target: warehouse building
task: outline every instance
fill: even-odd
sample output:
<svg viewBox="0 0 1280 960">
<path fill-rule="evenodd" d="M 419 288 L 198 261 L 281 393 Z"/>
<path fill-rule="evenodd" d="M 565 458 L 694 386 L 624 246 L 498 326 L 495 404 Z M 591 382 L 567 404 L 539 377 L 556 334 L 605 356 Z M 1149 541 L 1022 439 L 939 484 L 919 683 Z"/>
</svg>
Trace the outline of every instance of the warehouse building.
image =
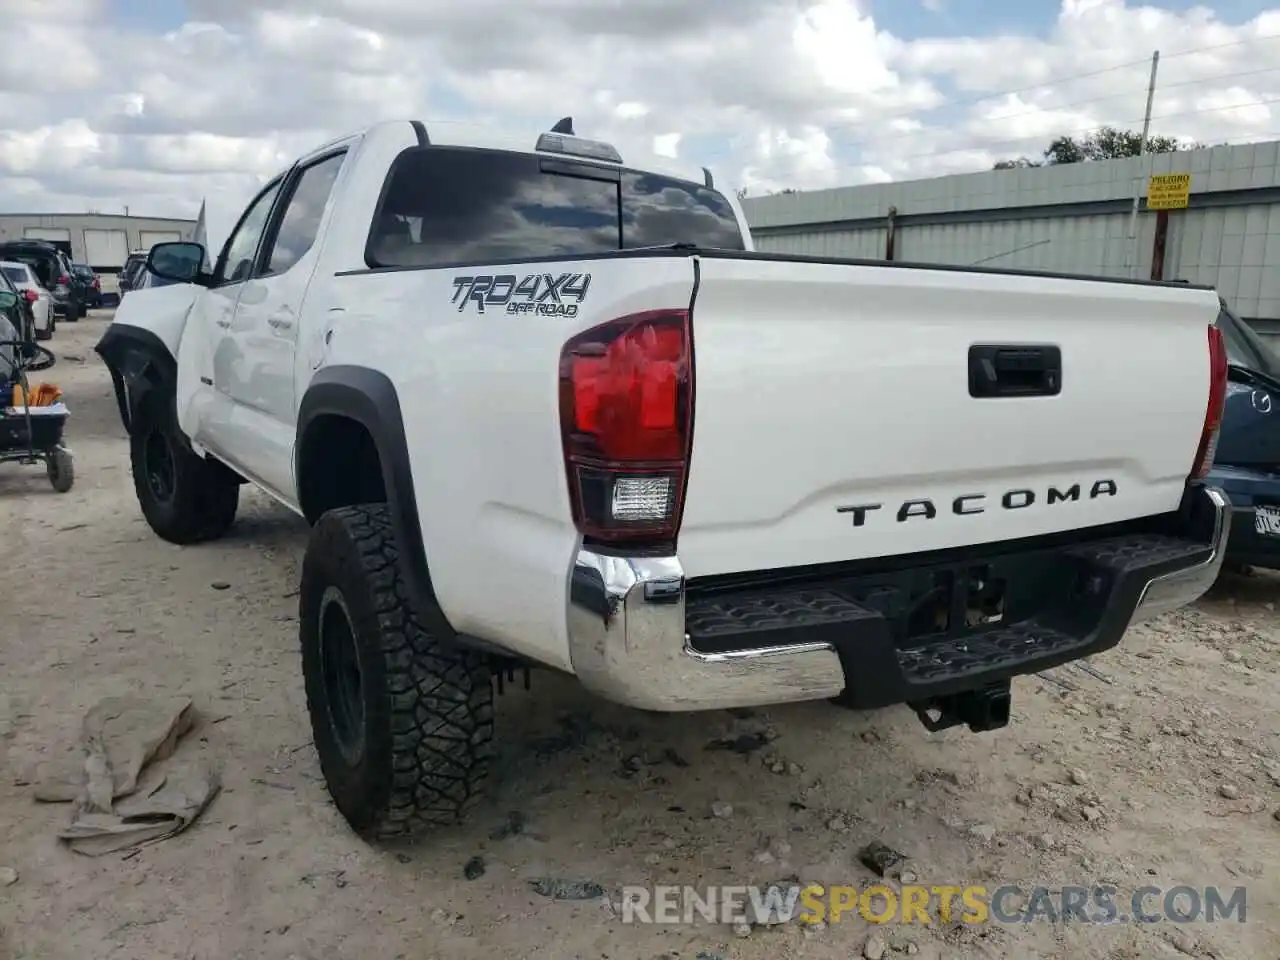
<svg viewBox="0 0 1280 960">
<path fill-rule="evenodd" d="M 38 214 L 0 213 L 0 242 L 21 239 L 40 239 L 52 242 L 68 253 L 74 262 L 88 264 L 100 273 L 113 274 L 122 268 L 130 251 L 148 248 L 160 242 L 192 239 L 196 224 L 194 220 L 94 214 Z"/>
<path fill-rule="evenodd" d="M 1280 141 L 1125 159 L 1036 168 L 997 170 L 916 181 L 886 183 L 745 199 L 744 208 L 759 250 L 781 253 L 948 264 L 1022 268 L 1095 275 L 1183 280 L 1215 286 L 1236 312 L 1270 338 L 1280 338 Z M 1135 188 L 1141 196 L 1134 240 L 1129 237 Z"/>
</svg>

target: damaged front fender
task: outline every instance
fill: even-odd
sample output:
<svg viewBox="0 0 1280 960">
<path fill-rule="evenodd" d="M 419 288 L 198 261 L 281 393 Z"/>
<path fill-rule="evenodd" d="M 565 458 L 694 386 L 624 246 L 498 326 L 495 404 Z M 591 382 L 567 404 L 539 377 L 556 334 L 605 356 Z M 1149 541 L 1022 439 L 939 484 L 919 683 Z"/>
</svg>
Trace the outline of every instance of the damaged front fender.
<svg viewBox="0 0 1280 960">
<path fill-rule="evenodd" d="M 191 283 L 135 291 L 125 299 L 95 349 L 107 365 L 111 375 L 122 423 L 130 432 L 140 404 L 151 391 L 158 388 L 175 389 L 177 381 L 177 358 L 183 333 L 193 304 L 201 289 Z"/>
</svg>

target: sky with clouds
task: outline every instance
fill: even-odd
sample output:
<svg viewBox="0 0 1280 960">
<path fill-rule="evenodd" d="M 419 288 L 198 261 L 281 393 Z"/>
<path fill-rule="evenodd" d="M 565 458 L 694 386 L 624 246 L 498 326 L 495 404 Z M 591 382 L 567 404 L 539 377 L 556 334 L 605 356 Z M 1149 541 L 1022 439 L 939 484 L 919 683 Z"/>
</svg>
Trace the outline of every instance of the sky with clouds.
<svg viewBox="0 0 1280 960">
<path fill-rule="evenodd" d="M 213 209 L 239 208 L 255 186 L 310 146 L 381 119 L 471 120 L 537 133 L 570 113 L 580 134 L 709 165 L 721 181 L 759 193 L 988 169 L 997 158 L 1039 154 L 1054 136 L 1112 124 L 1140 128 L 1152 50 L 1162 51 L 1152 132 L 1209 143 L 1280 139 L 1280 2 L 1153 0 L 778 0 L 4 0 L 6 55 L 0 59 L 0 210 L 130 212 L 192 217 L 205 196 Z"/>
</svg>

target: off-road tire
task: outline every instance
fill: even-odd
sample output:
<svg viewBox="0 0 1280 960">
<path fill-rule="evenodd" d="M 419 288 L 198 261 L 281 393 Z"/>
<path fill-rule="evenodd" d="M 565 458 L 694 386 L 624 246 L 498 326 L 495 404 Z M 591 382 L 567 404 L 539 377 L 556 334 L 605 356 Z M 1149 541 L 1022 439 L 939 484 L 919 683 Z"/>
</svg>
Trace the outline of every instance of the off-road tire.
<svg viewBox="0 0 1280 960">
<path fill-rule="evenodd" d="M 157 389 L 144 399 L 131 426 L 130 437 L 130 457 L 136 495 L 147 522 L 157 535 L 171 543 L 186 545 L 216 539 L 224 535 L 234 523 L 239 499 L 239 480 L 223 465 L 200 456 L 193 451 L 178 426 L 172 393 Z M 164 492 L 154 479 L 159 473 L 150 461 L 158 449 L 152 444 L 166 447 L 171 461 L 168 489 Z"/>
<path fill-rule="evenodd" d="M 459 822 L 480 797 L 488 774 L 493 730 L 493 691 L 488 663 L 458 643 L 453 635 L 434 635 L 425 624 L 445 622 L 438 609 L 424 609 L 430 598 L 413 597 L 402 575 L 396 540 L 385 503 L 343 507 L 324 514 L 313 527 L 301 570 L 299 630 L 305 686 L 314 739 L 325 780 L 335 804 L 355 832 L 369 840 L 405 840 Z M 347 643 L 358 669 L 358 680 L 339 691 L 331 665 L 342 660 Z"/>
</svg>

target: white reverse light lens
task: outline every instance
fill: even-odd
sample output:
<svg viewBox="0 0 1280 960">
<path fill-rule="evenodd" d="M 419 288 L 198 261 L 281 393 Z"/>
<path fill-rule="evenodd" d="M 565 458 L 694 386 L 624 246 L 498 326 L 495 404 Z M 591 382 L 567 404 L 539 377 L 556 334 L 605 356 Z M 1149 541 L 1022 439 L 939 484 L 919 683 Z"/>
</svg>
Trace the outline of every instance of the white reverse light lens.
<svg viewBox="0 0 1280 960">
<path fill-rule="evenodd" d="M 617 478 L 613 486 L 611 511 L 613 519 L 619 521 L 640 521 L 665 519 L 669 513 L 672 501 L 672 478 L 667 476 Z"/>
</svg>

